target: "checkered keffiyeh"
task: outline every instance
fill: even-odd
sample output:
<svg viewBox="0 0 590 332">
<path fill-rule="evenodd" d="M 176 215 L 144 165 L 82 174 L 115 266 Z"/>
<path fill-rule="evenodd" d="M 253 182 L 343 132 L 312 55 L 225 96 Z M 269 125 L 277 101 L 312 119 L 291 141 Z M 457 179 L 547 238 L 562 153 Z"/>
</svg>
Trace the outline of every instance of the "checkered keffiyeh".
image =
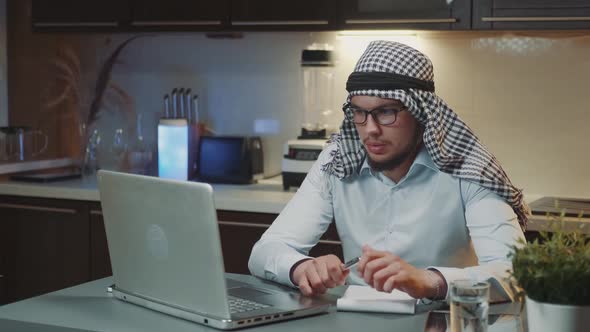
<svg viewBox="0 0 590 332">
<path fill-rule="evenodd" d="M 433 92 L 412 88 L 402 89 L 385 90 L 371 89 L 350 91 L 344 108 L 348 106 L 352 97 L 356 95 L 366 95 L 389 99 L 396 99 L 402 102 L 408 110 L 424 127 L 423 140 L 426 148 L 434 162 L 441 171 L 478 184 L 501 196 L 514 210 L 523 229 L 525 228 L 530 212 L 528 206 L 524 203 L 522 191 L 514 187 L 497 160 L 483 145 L 471 130 L 444 101 Z M 424 54 L 406 45 L 388 41 L 373 41 L 368 47 L 357 63 L 354 72 L 384 72 L 408 76 L 433 83 L 433 65 Z M 322 166 L 322 170 L 341 179 L 347 178 L 355 174 L 363 163 L 366 153 L 353 122 L 345 118 L 340 128 L 340 133 L 334 134 L 331 139 L 338 146 L 332 152 L 330 161 Z"/>
</svg>

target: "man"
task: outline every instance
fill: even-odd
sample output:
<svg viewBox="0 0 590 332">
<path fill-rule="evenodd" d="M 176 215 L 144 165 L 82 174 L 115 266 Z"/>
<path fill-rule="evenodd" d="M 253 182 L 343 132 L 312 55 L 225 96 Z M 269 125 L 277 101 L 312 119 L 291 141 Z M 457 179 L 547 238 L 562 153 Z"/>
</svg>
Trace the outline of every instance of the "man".
<svg viewBox="0 0 590 332">
<path fill-rule="evenodd" d="M 529 213 L 521 192 L 513 186 L 493 155 L 487 151 L 474 134 L 434 92 L 433 69 L 430 60 L 422 53 L 406 45 L 385 41 L 376 41 L 371 43 L 359 60 L 347 83 L 348 99 L 343 108 L 345 117 L 339 133 L 322 153 L 294 197 L 254 247 L 249 262 L 250 271 L 255 275 L 299 288 L 304 295 L 322 294 L 328 289 L 344 283 L 348 277 L 351 284 L 367 284 L 381 291 L 401 290 L 416 298 L 446 299 L 451 281 L 467 278 L 492 281 L 494 300 L 509 300 L 514 298 L 508 280 L 511 264 L 507 256 L 511 246 L 524 237 L 518 222 L 524 227 Z M 358 267 L 347 270 L 338 257 L 331 255 L 313 258 L 307 256 L 334 218 L 346 261 L 360 255 Z"/>
</svg>

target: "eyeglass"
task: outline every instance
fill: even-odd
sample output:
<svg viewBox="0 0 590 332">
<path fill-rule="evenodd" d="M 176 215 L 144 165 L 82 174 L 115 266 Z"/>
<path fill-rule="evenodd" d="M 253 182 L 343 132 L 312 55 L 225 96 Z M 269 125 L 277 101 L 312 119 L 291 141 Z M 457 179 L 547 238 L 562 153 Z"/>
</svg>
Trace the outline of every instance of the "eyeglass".
<svg viewBox="0 0 590 332">
<path fill-rule="evenodd" d="M 349 106 L 344 109 L 345 117 L 351 121 L 356 124 L 362 125 L 366 123 L 369 113 L 375 121 L 381 125 L 390 125 L 394 123 L 397 119 L 398 113 L 402 111 L 407 109 L 406 107 L 396 108 L 376 108 L 369 111 L 362 109 L 357 108 Z"/>
</svg>

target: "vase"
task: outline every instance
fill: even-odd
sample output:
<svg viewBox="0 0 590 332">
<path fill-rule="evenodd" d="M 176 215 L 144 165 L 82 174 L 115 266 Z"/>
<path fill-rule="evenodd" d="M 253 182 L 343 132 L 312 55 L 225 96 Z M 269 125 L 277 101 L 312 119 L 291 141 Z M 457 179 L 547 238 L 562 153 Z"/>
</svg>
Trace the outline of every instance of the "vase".
<svg viewBox="0 0 590 332">
<path fill-rule="evenodd" d="M 587 332 L 590 328 L 590 306 L 583 306 L 556 304 L 539 302 L 533 300 L 526 296 L 526 306 L 528 331 L 533 332 Z"/>
</svg>

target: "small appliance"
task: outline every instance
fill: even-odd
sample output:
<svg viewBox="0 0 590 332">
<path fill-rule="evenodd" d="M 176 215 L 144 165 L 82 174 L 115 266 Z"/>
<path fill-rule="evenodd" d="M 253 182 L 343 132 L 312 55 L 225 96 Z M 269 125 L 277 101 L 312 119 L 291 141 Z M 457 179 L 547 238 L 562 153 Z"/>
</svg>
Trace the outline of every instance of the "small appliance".
<svg viewBox="0 0 590 332">
<path fill-rule="evenodd" d="M 326 144 L 328 131 L 327 119 L 333 112 L 333 102 L 332 97 L 334 74 L 333 50 L 327 45 L 312 44 L 302 52 L 301 60 L 303 91 L 303 109 L 304 113 L 301 134 L 296 140 L 290 140 L 285 144 L 282 165 L 283 189 L 288 190 L 291 186 L 296 187 L 300 186 L 311 167 Z"/>
<path fill-rule="evenodd" d="M 327 146 L 327 139 L 299 139 L 297 140 L 289 140 L 284 147 L 284 154 L 282 162 L 282 167 L 283 189 L 288 191 L 290 187 L 299 187 L 307 174 L 317 159 L 322 150 Z"/>
<path fill-rule="evenodd" d="M 246 136 L 201 136 L 199 144 L 197 163 L 197 179 L 202 182 L 215 183 L 238 184 L 251 184 L 262 178 L 264 169 L 263 162 L 263 154 L 261 138 L 257 136 L 248 137 Z"/>
</svg>

